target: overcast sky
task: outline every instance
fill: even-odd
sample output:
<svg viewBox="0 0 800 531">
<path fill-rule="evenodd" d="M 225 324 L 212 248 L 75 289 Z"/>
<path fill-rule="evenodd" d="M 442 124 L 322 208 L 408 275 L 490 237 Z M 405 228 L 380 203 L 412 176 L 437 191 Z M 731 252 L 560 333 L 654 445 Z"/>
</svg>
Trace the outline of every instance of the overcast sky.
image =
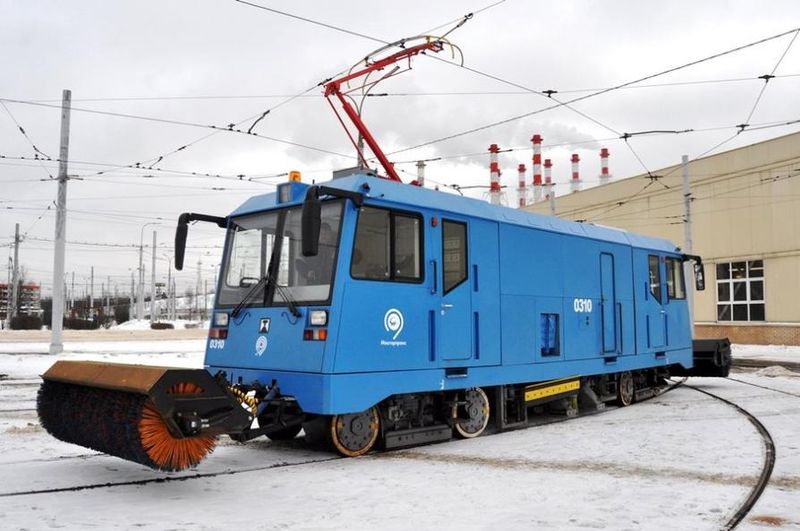
<svg viewBox="0 0 800 531">
<path fill-rule="evenodd" d="M 140 236 L 149 244 L 155 228 L 160 244 L 157 276 L 165 278 L 177 214 L 187 211 L 224 215 L 251 195 L 271 191 L 289 169 L 301 170 L 305 180 L 327 181 L 332 170 L 354 165 L 353 148 L 324 98 L 315 84 L 346 69 L 385 43 L 436 29 L 435 35 L 449 30 L 458 17 L 491 5 L 493 0 L 380 2 L 259 2 L 265 6 L 361 34 L 357 36 L 232 1 L 45 1 L 0 0 L 0 96 L 6 108 L 0 106 L 0 156 L 0 208 L 0 246 L 12 242 L 16 222 L 26 237 L 19 250 L 28 278 L 51 290 L 54 229 L 57 163 L 16 160 L 36 154 L 31 143 L 52 159 L 58 156 L 61 91 L 70 88 L 73 99 L 68 174 L 82 177 L 68 182 L 68 241 L 123 245 L 119 247 L 68 244 L 66 272 L 75 272 L 77 290 L 82 290 L 91 267 L 95 266 L 96 294 L 107 277 L 122 290 L 129 290 L 131 270 L 137 267 Z M 390 153 L 541 109 L 555 103 L 532 91 L 555 90 L 563 102 L 800 27 L 800 1 L 538 1 L 508 0 L 483 11 L 447 37 L 462 50 L 465 66 L 509 83 L 458 67 L 448 50 L 437 55 L 453 64 L 421 56 L 413 61 L 411 70 L 381 83 L 372 91 L 390 96 L 366 99 L 362 115 L 385 151 Z M 626 178 L 677 163 L 683 153 L 695 158 L 735 133 L 737 124 L 771 124 L 800 119 L 800 42 L 791 43 L 796 32 L 729 55 L 574 104 L 573 110 L 562 107 L 390 156 L 412 181 L 415 160 L 444 157 L 427 165 L 428 186 L 488 184 L 488 145 L 514 150 L 500 155 L 507 202 L 516 204 L 517 164 L 530 166 L 532 133 L 544 136 L 544 157 L 553 159 L 557 193 L 567 193 L 570 153 L 579 153 L 585 186 L 597 184 L 600 146 L 609 148 L 613 178 Z M 194 282 L 198 257 L 203 259 L 203 275 L 212 280 L 224 233 L 203 225 L 191 228 L 186 270 L 178 276 L 183 287 Z M 255 126 L 257 138 L 200 127 L 85 112 L 91 110 L 209 125 L 240 123 L 246 130 L 260 113 L 284 102 Z M 800 124 L 744 132 L 717 150 L 722 151 L 800 130 Z M 687 129 L 694 133 L 632 137 L 629 148 L 618 137 L 627 132 Z M 749 119 L 764 84 L 757 76 L 775 73 Z M 245 178 L 192 178 L 188 172 Z M 162 156 L 152 170 L 125 168 L 138 162 L 150 166 Z M 486 191 L 474 188 L 468 195 L 483 197 Z M 25 129 L 30 141 L 20 133 L 14 120 Z"/>
</svg>

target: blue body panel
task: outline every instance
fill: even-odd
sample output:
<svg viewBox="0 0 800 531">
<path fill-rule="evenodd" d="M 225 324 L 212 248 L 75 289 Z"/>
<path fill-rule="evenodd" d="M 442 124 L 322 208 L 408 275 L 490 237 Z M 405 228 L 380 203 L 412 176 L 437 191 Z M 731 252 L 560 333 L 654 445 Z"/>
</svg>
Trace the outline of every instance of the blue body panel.
<svg viewBox="0 0 800 531">
<path fill-rule="evenodd" d="M 602 227 L 571 222 L 366 176 L 355 176 L 328 182 L 326 186 L 365 193 L 364 205 L 411 212 L 422 217 L 423 276 L 420 282 L 396 282 L 354 279 L 349 272 L 359 211 L 350 200 L 345 202 L 335 277 L 329 306 L 301 306 L 302 317 L 295 319 L 285 307 L 248 308 L 229 324 L 228 338 L 224 342 L 209 340 L 205 364 L 212 373 L 223 369 L 232 382 L 277 381 L 283 395 L 294 396 L 306 413 L 335 414 L 362 411 L 393 394 L 541 381 L 575 375 L 589 375 L 679 364 L 691 368 L 692 354 L 687 300 L 667 297 L 665 258 L 681 256 L 679 250 L 668 241 Z M 444 293 L 442 224 L 444 220 L 466 225 L 467 235 L 466 280 Z M 232 217 L 301 203 L 306 187 L 293 182 L 289 201 L 279 205 L 277 193 L 253 197 L 232 213 Z M 309 310 L 328 309 L 327 341 L 303 340 Z M 661 302 L 652 297 L 647 257 L 659 257 Z M 259 333 L 261 319 L 270 319 L 269 332 Z M 388 318 L 397 319 L 391 328 Z"/>
</svg>

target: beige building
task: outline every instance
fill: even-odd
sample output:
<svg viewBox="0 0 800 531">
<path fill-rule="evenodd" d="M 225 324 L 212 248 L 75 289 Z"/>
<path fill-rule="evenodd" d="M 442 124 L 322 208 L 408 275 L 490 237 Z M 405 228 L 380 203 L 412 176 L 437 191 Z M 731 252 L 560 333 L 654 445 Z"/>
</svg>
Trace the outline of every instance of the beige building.
<svg viewBox="0 0 800 531">
<path fill-rule="evenodd" d="M 704 259 L 706 274 L 706 290 L 695 294 L 694 316 L 696 337 L 729 337 L 736 343 L 800 345 L 800 132 L 695 160 L 689 163 L 693 251 Z M 684 208 L 681 165 L 654 170 L 655 180 L 646 175 L 612 181 L 606 184 L 556 198 L 556 214 L 563 218 L 617 227 L 644 234 L 666 238 L 684 248 Z M 549 214 L 549 205 L 545 201 L 526 208 L 531 211 Z"/>
</svg>

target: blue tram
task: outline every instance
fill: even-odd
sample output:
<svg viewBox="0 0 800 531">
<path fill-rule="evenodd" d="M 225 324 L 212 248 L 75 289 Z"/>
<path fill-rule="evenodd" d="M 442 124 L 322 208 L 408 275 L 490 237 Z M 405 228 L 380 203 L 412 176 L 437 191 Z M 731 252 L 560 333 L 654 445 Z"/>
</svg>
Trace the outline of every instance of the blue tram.
<svg viewBox="0 0 800 531">
<path fill-rule="evenodd" d="M 208 371 L 238 385 L 271 384 L 282 397 L 291 397 L 305 417 L 309 433 L 308 417 L 328 419 L 360 420 L 382 433 L 387 445 L 450 437 L 451 418 L 458 434 L 459 416 L 478 433 L 488 424 L 489 404 L 499 402 L 517 416 L 500 420 L 501 426 L 521 423 L 532 397 L 545 400 L 577 394 L 590 377 L 604 378 L 607 386 L 593 394 L 630 403 L 639 389 L 652 389 L 653 378 L 670 366 L 693 367 L 693 348 L 683 264 L 687 258 L 673 243 L 620 230 L 543 216 L 361 174 L 338 179 L 319 186 L 287 181 L 276 192 L 250 198 L 227 218 L 227 238 L 205 362 Z M 357 434 L 348 433 L 334 446 L 347 455 L 370 449 L 353 442 Z M 426 408 L 433 412 L 427 424 L 417 418 Z M 386 423 L 408 434 L 392 437 Z M 284 432 L 295 435 L 299 426 Z"/>
<path fill-rule="evenodd" d="M 692 259 L 697 287 L 702 290 L 703 270 L 699 257 L 685 255 L 670 242 L 610 228 L 561 220 L 407 185 L 362 172 L 320 185 L 286 181 L 273 193 L 252 197 L 227 217 L 182 213 L 176 234 L 176 268 L 182 268 L 189 222 L 213 222 L 227 232 L 203 370 L 59 360 L 44 375 L 36 407 L 43 427 L 58 438 L 163 470 L 180 470 L 199 463 L 224 433 L 241 442 L 263 435 L 275 440 L 293 438 L 303 429 L 308 440 L 326 442 L 344 456 L 360 456 L 375 447 L 395 448 L 482 434 L 491 423 L 498 431 L 527 425 L 529 413 L 576 414 L 578 410 L 599 409 L 613 401 L 623 406 L 660 392 L 668 374 L 727 375 L 731 352 L 725 340 L 693 344 L 683 263 Z"/>
</svg>

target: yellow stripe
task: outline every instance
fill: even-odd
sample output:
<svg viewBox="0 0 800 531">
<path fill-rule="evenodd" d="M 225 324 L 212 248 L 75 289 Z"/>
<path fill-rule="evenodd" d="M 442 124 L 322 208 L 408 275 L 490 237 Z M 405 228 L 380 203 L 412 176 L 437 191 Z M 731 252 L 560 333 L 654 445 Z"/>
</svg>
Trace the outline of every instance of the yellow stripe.
<svg viewBox="0 0 800 531">
<path fill-rule="evenodd" d="M 535 400 L 580 389 L 580 379 L 576 379 L 571 381 L 558 384 L 538 389 L 526 390 L 525 395 L 525 400 L 526 402 Z"/>
</svg>

